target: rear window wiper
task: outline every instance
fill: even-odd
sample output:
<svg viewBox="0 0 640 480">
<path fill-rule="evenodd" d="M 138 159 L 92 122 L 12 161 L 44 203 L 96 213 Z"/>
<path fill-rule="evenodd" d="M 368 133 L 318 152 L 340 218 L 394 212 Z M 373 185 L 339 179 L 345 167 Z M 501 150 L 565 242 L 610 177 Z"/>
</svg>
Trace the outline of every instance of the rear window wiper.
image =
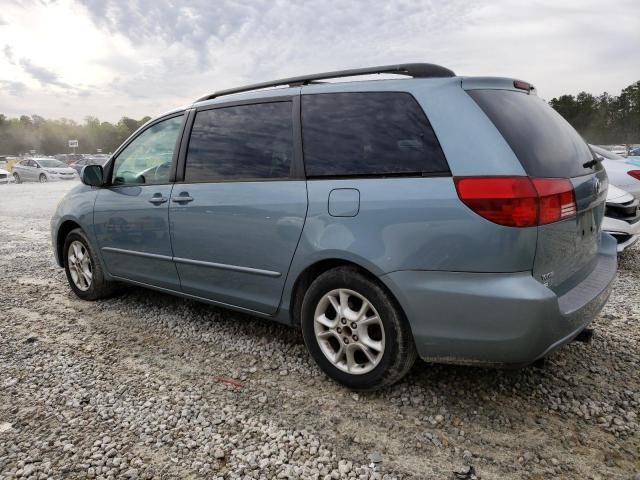
<svg viewBox="0 0 640 480">
<path fill-rule="evenodd" d="M 583 167 L 586 168 L 591 168 L 601 163 L 603 159 L 602 157 L 594 157 L 593 159 L 587 162 L 583 163 Z"/>
</svg>

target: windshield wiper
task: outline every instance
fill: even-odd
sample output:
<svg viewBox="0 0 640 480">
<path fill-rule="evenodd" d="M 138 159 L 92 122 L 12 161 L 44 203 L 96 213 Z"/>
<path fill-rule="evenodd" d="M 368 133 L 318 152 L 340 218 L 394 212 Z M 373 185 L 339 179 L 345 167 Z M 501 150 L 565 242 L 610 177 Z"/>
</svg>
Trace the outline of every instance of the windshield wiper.
<svg viewBox="0 0 640 480">
<path fill-rule="evenodd" d="M 598 164 L 600 164 L 603 159 L 604 158 L 600 158 L 596 157 L 591 160 L 585 163 L 583 163 L 583 167 L 586 168 L 591 168 L 597 165 Z"/>
</svg>

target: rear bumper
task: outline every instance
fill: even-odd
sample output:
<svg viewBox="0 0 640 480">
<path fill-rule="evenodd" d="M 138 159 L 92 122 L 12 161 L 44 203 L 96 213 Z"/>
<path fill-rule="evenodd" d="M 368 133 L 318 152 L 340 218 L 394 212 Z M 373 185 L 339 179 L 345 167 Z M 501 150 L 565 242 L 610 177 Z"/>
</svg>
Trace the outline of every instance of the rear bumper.
<svg viewBox="0 0 640 480">
<path fill-rule="evenodd" d="M 409 320 L 420 357 L 429 361 L 469 364 L 528 364 L 570 341 L 588 325 L 603 307 L 609 296 L 617 268 L 616 242 L 609 235 L 603 235 L 601 248 L 595 266 L 589 275 L 572 289 L 559 296 L 532 277 L 531 272 L 503 273 L 481 273 L 418 271 L 399 271 L 382 276 L 381 280 L 390 288 L 402 306 Z"/>
</svg>

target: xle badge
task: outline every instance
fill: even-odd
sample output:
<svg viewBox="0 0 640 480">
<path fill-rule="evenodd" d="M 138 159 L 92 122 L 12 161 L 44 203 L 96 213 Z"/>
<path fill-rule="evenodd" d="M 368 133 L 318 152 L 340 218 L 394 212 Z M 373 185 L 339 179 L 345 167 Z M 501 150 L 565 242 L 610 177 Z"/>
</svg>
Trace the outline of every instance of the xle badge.
<svg viewBox="0 0 640 480">
<path fill-rule="evenodd" d="M 554 272 L 549 272 L 542 275 L 541 278 L 543 285 L 548 287 L 551 282 L 552 281 L 554 276 Z"/>
</svg>

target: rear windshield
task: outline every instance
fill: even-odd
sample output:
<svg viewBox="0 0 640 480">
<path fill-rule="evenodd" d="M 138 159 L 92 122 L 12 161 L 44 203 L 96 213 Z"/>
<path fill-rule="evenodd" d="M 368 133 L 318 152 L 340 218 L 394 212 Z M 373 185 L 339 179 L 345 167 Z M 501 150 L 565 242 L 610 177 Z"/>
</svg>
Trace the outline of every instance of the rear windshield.
<svg viewBox="0 0 640 480">
<path fill-rule="evenodd" d="M 538 177 L 574 177 L 592 173 L 601 166 L 591 163 L 586 168 L 583 164 L 593 160 L 593 156 L 585 141 L 557 112 L 537 96 L 508 90 L 471 90 L 469 94 L 491 120 L 511 147 L 528 175 Z"/>
</svg>

